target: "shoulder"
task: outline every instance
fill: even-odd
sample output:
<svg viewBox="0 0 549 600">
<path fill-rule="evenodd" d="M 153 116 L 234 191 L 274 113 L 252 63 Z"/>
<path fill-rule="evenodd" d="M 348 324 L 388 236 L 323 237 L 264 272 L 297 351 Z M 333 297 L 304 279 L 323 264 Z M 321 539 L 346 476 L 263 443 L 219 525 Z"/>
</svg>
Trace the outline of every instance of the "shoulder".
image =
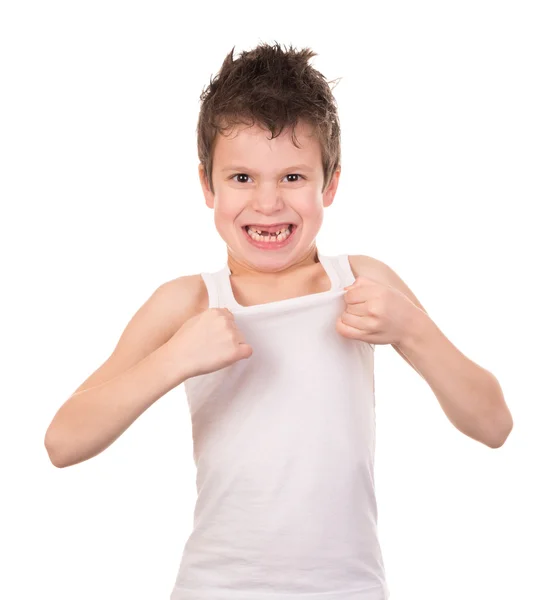
<svg viewBox="0 0 549 600">
<path fill-rule="evenodd" d="M 159 285 L 130 319 L 109 358 L 81 384 L 73 394 L 106 381 L 131 367 L 150 354 L 171 338 L 181 326 L 185 322 L 203 310 L 204 300 L 204 290 L 202 289 L 199 275 L 191 275 L 177 278 Z"/>
<path fill-rule="evenodd" d="M 202 312 L 208 308 L 208 295 L 206 287 L 202 278 L 198 273 L 191 275 L 186 275 L 175 278 L 159 285 L 154 294 L 156 301 L 155 305 L 157 310 L 172 323 L 172 328 L 178 328 L 185 321 Z"/>
<path fill-rule="evenodd" d="M 427 312 L 413 292 L 398 274 L 388 265 L 382 261 L 366 255 L 349 255 L 349 263 L 355 278 L 362 276 L 371 279 L 389 287 L 395 288 L 403 294 L 414 304 L 424 312 Z"/>
<path fill-rule="evenodd" d="M 379 260 L 367 255 L 349 255 L 348 258 L 351 269 L 355 278 L 362 276 L 387 284 L 390 276 L 389 273 L 390 269 L 386 264 Z"/>
</svg>

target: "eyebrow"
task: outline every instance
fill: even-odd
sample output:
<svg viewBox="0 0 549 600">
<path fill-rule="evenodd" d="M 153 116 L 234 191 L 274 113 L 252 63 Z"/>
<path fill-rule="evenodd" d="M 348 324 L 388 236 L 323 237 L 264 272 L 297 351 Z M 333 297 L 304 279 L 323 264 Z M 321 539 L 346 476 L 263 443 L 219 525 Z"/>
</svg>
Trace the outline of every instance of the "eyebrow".
<svg viewBox="0 0 549 600">
<path fill-rule="evenodd" d="M 236 171 L 248 173 L 248 172 L 253 173 L 254 171 L 248 167 L 238 166 L 229 166 L 222 169 L 221 172 L 230 171 Z M 314 170 L 307 165 L 303 164 L 299 164 L 284 168 L 283 171 L 299 170 L 312 172 Z"/>
</svg>

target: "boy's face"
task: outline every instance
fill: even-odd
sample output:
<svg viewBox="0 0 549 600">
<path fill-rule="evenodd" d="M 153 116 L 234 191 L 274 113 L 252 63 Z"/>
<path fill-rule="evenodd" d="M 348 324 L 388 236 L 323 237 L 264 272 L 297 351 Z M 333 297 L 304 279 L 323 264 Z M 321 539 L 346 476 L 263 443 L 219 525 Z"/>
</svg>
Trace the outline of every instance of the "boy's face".
<svg viewBox="0 0 549 600">
<path fill-rule="evenodd" d="M 322 193 L 323 177 L 320 145 L 310 126 L 301 123 L 294 129 L 299 148 L 292 143 L 290 128 L 285 130 L 276 138 L 270 139 L 270 132 L 257 126 L 238 125 L 232 132 L 217 136 L 214 153 L 212 178 L 215 194 L 210 190 L 203 167 L 199 164 L 199 174 L 207 206 L 214 209 L 214 219 L 216 228 L 227 245 L 229 254 L 236 260 L 253 266 L 260 270 L 278 269 L 297 261 L 311 251 L 315 244 L 315 239 L 323 220 L 323 208 L 331 205 L 337 188 L 340 172 L 336 172 L 326 189 Z M 279 223 L 293 223 L 295 228 L 287 242 L 276 248 L 261 249 L 251 242 L 244 226 L 252 224 L 269 225 Z"/>
</svg>

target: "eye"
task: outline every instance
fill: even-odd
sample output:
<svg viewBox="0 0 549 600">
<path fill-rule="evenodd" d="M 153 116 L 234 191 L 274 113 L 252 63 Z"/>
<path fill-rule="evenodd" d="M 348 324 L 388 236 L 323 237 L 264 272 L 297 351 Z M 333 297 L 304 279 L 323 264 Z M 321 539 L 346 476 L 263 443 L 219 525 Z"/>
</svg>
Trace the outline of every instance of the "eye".
<svg viewBox="0 0 549 600">
<path fill-rule="evenodd" d="M 250 176 L 244 173 L 240 173 L 233 175 L 231 178 L 232 181 L 236 177 L 244 177 L 248 178 Z M 293 173 L 295 174 L 289 174 L 284 177 L 300 177 L 301 179 L 305 179 L 302 175 Z M 247 181 L 235 181 L 238 183 L 247 183 Z M 294 180 L 290 183 L 296 182 L 299 180 Z"/>
<path fill-rule="evenodd" d="M 235 177 L 248 177 L 248 175 L 241 173 L 240 174 L 236 174 L 231 177 L 231 180 L 234 180 Z M 247 182 L 237 181 L 237 183 L 245 183 Z"/>
<path fill-rule="evenodd" d="M 303 179 L 303 176 L 299 174 L 290 174 L 285 177 L 299 177 Z M 295 181 L 297 181 L 296 179 Z"/>
</svg>

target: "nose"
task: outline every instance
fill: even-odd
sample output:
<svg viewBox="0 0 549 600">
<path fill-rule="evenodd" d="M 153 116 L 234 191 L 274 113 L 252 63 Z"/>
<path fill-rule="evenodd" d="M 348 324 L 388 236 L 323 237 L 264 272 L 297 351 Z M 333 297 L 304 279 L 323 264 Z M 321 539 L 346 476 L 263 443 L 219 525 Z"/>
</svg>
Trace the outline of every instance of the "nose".
<svg viewBox="0 0 549 600">
<path fill-rule="evenodd" d="M 253 196 L 252 204 L 252 208 L 258 212 L 266 214 L 276 213 L 283 209 L 284 203 L 281 190 L 278 189 L 276 185 L 264 185 L 258 187 Z"/>
</svg>

